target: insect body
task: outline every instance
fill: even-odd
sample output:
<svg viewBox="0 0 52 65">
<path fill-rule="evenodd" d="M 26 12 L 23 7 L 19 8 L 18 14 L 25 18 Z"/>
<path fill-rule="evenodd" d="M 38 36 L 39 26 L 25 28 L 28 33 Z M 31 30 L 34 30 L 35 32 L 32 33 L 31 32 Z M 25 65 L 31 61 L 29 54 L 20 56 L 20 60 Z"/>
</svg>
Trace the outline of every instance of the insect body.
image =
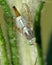
<svg viewBox="0 0 52 65">
<path fill-rule="evenodd" d="M 15 13 L 16 17 L 15 21 L 16 19 L 16 25 L 20 32 L 21 30 L 23 35 L 24 34 L 27 39 L 30 40 L 34 37 L 33 33 L 30 27 L 28 27 L 26 21 L 27 23 L 26 19 L 23 18 L 18 11 L 14 5 L 13 8 L 13 9 Z"/>
</svg>

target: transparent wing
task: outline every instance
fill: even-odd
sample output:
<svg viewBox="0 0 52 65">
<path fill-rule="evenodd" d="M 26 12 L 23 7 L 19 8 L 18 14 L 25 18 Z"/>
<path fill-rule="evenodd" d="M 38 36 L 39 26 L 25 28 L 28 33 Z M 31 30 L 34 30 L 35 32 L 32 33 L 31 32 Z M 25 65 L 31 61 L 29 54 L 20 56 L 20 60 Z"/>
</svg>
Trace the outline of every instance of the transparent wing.
<svg viewBox="0 0 52 65">
<path fill-rule="evenodd" d="M 28 21 L 27 24 L 28 27 L 32 27 L 32 18 L 31 13 L 29 7 L 26 3 L 22 3 L 22 7 L 23 11 L 22 13 L 24 17 L 25 14 L 25 17 L 27 20 Z"/>
</svg>

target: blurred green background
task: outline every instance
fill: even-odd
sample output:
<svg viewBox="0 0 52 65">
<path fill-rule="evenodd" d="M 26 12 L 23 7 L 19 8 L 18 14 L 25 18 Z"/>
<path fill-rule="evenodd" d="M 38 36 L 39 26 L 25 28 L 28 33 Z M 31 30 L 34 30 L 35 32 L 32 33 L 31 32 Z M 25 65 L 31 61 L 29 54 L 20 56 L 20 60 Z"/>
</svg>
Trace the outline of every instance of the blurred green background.
<svg viewBox="0 0 52 65">
<path fill-rule="evenodd" d="M 50 35 L 52 30 L 52 0 L 45 0 L 45 4 L 44 4 L 43 10 L 42 10 L 42 16 L 41 16 L 41 36 L 42 36 L 42 48 L 43 48 L 43 53 L 45 57 L 47 55 L 48 47 L 49 47 L 49 40 L 50 40 Z M 0 21 L 4 21 L 3 17 L 0 17 Z M 0 14 L 1 14 L 1 10 L 0 10 Z M 2 24 L 4 24 L 3 22 Z M 5 35 L 7 32 L 4 35 Z M 21 9 L 19 8 L 19 9 Z M 19 10 L 19 11 L 21 11 Z M 10 2 L 9 2 L 10 3 Z M 14 3 L 15 4 L 15 3 Z M 12 4 L 13 5 L 13 4 Z M 4 26 L 3 27 L 4 27 Z M 5 29 L 4 29 L 5 30 Z"/>
<path fill-rule="evenodd" d="M 47 53 L 47 51 L 48 49 L 50 36 L 52 27 L 52 0 L 45 0 L 45 4 L 42 11 L 41 24 L 42 32 L 41 30 L 42 34 L 41 32 L 42 37 L 42 41 L 43 53 L 45 56 Z"/>
</svg>

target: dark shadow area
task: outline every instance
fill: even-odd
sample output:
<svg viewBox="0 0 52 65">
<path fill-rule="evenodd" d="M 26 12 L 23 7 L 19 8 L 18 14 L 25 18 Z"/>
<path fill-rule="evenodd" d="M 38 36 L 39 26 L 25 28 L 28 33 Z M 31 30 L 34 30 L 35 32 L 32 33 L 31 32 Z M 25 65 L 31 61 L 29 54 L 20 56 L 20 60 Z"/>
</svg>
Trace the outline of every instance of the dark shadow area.
<svg viewBox="0 0 52 65">
<path fill-rule="evenodd" d="M 51 31 L 49 42 L 49 46 L 47 56 L 46 60 L 47 64 L 48 65 L 52 65 L 52 33 Z"/>
</svg>

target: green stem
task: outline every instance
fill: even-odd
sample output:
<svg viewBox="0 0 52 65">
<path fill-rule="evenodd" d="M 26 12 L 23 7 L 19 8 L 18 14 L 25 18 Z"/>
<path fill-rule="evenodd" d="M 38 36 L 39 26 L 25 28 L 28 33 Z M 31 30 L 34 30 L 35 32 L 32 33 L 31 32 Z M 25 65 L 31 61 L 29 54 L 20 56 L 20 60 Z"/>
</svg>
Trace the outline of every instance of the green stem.
<svg viewBox="0 0 52 65">
<path fill-rule="evenodd" d="M 17 44 L 15 40 L 14 41 L 15 35 L 15 33 L 13 29 L 13 24 L 12 15 L 8 6 L 6 2 L 6 0 L 0 0 L 0 4 L 2 5 L 4 12 L 4 14 L 6 22 L 8 35 L 10 47 L 11 52 L 11 56 L 12 60 L 11 58 L 12 62 L 11 60 L 12 64 L 13 65 L 20 65 L 19 62 L 19 57 Z"/>
<path fill-rule="evenodd" d="M 38 8 L 37 6 L 36 14 L 34 20 L 34 28 L 36 40 L 38 53 L 39 57 L 40 65 L 44 65 L 43 56 L 42 51 L 42 47 L 41 43 L 42 45 L 41 38 L 41 24 L 40 26 L 41 22 L 41 13 L 44 3 L 43 1 L 40 1 Z"/>
<path fill-rule="evenodd" d="M 0 28 L 0 64 L 3 65 L 9 65 L 8 60 L 6 49 L 6 46 L 4 38 L 2 33 L 1 26 Z"/>
</svg>

